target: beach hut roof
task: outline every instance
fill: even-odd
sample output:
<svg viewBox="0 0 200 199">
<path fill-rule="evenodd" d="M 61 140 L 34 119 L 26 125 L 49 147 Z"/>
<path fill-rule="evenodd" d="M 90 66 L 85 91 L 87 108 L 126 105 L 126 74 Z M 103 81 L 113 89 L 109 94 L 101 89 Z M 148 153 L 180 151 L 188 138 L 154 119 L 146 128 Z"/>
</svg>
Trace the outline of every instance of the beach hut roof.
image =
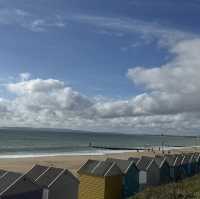
<svg viewBox="0 0 200 199">
<path fill-rule="evenodd" d="M 21 175 L 21 174 L 13 172 L 6 172 L 0 179 L 0 193 L 4 192 L 5 188 L 6 189 L 18 179 Z"/>
<path fill-rule="evenodd" d="M 182 164 L 186 164 L 190 163 L 191 158 L 191 154 L 183 154 Z"/>
<path fill-rule="evenodd" d="M 192 153 L 191 155 L 190 162 L 192 163 L 196 162 L 196 160 L 195 153 Z"/>
<path fill-rule="evenodd" d="M 38 184 L 43 187 L 48 187 L 60 173 L 64 171 L 63 169 L 56 168 L 50 167 L 37 179 L 36 180 L 37 184 Z"/>
<path fill-rule="evenodd" d="M 162 156 L 155 156 L 155 161 L 159 168 L 161 168 L 165 162 L 168 164 L 166 160 L 166 157 Z"/>
<path fill-rule="evenodd" d="M 140 160 L 138 161 L 136 165 L 139 170 L 142 170 L 147 171 L 155 160 L 153 159 L 155 158 L 150 157 L 142 156 Z"/>
<path fill-rule="evenodd" d="M 8 171 L 3 170 L 0 169 L 0 178 Z"/>
<path fill-rule="evenodd" d="M 109 158 L 105 161 L 114 162 L 115 162 L 118 167 L 119 167 L 123 174 L 126 174 L 129 170 L 133 166 L 137 169 L 136 165 L 133 160 L 126 160 L 111 158 Z"/>
<path fill-rule="evenodd" d="M 11 172 L 7 172 L 0 180 L 0 196 L 7 196 L 15 194 L 32 192 L 34 191 L 41 190 L 41 187 L 40 187 L 35 183 L 29 179 L 26 175 L 22 175 L 18 173 Z"/>
<path fill-rule="evenodd" d="M 88 160 L 79 170 L 78 173 L 81 174 L 87 174 L 97 176 L 103 176 L 101 177 L 109 176 L 113 176 L 122 175 L 122 173 L 120 169 L 115 162 L 103 161 L 92 160 Z"/>
<path fill-rule="evenodd" d="M 200 153 L 195 153 L 195 156 L 194 157 L 197 163 L 200 159 Z"/>
<path fill-rule="evenodd" d="M 48 168 L 47 166 L 38 165 L 34 165 L 32 169 L 26 173 L 27 177 L 28 177 L 33 180 L 35 181 L 38 177 L 44 173 Z"/>
<path fill-rule="evenodd" d="M 140 159 L 141 158 L 131 157 L 127 160 L 132 161 L 136 164 L 137 164 Z"/>
<path fill-rule="evenodd" d="M 179 155 L 176 156 L 176 159 L 174 164 L 176 165 L 174 166 L 180 166 L 182 164 L 183 156 L 179 154 Z"/>
<path fill-rule="evenodd" d="M 99 161 L 97 160 L 88 160 L 78 171 L 78 173 L 82 173 L 91 174 L 93 169 L 99 164 Z"/>
<path fill-rule="evenodd" d="M 65 177 L 73 179 L 76 183 L 80 183 L 79 182 L 78 178 L 73 175 L 68 169 L 64 169 L 50 184 L 49 183 L 49 187 L 53 186 L 56 181 L 62 176 L 66 176 Z"/>
<path fill-rule="evenodd" d="M 175 154 L 173 155 L 168 155 L 164 156 L 166 157 L 166 160 L 169 165 L 169 166 L 173 167 L 176 166 L 180 166 L 182 164 L 183 156 L 179 154 Z"/>
<path fill-rule="evenodd" d="M 19 193 L 26 192 L 34 190 L 40 189 L 39 186 L 38 186 L 28 178 L 26 176 L 19 173 L 6 171 L 5 172 L 0 178 L 0 196 L 6 195 L 10 195 L 11 192 L 12 194 L 12 189 L 14 189 L 16 194 Z M 17 184 L 20 183 L 22 185 L 20 189 L 17 188 Z M 31 186 L 27 187 L 27 182 L 30 186 L 31 183 Z"/>
<path fill-rule="evenodd" d="M 49 167 L 40 165 L 35 165 L 26 175 L 40 186 L 43 187 L 49 188 L 63 175 L 65 175 L 69 177 L 74 179 L 74 180 L 78 182 L 78 180 L 71 172 L 66 169 L 57 168 L 53 167 Z"/>
<path fill-rule="evenodd" d="M 167 163 L 170 165 L 168 166 L 172 166 L 170 167 L 174 166 L 174 164 L 176 160 L 176 156 L 174 155 L 165 155 Z"/>
</svg>

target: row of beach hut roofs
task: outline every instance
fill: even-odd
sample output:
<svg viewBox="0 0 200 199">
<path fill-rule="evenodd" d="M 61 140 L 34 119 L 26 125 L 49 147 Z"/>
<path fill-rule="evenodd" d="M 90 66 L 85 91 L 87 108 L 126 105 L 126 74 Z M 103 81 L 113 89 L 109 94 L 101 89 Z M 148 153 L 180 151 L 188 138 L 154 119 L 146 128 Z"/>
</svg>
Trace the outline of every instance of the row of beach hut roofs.
<svg viewBox="0 0 200 199">
<path fill-rule="evenodd" d="M 144 157 L 138 158 L 132 157 L 127 160 L 115 159 L 109 158 L 104 161 L 92 160 L 88 160 L 78 171 L 79 179 L 74 176 L 71 172 L 65 169 L 50 167 L 39 165 L 35 165 L 31 170 L 24 174 L 17 173 L 3 170 L 0 170 L 0 199 L 126 199 L 149 186 L 155 186 L 184 179 L 185 178 L 200 172 L 200 153 L 188 153 L 186 154 L 166 155 L 151 157 Z"/>
<path fill-rule="evenodd" d="M 82 166 L 78 172 L 80 177 L 79 195 L 79 199 L 124 199 L 134 195 L 145 188 L 151 186 L 156 186 L 164 184 L 181 180 L 187 177 L 192 176 L 200 172 L 200 153 L 188 153 L 186 154 L 166 155 L 151 157 L 144 157 L 138 158 L 132 157 L 127 160 L 115 159 L 108 158 L 106 161 L 89 160 Z"/>
</svg>

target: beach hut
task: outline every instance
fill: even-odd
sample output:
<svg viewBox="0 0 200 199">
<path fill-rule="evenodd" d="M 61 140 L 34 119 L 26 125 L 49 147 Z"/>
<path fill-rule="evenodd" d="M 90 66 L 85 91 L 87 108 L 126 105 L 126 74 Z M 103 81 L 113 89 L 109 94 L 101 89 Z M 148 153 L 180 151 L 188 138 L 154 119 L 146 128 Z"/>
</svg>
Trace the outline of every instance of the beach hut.
<svg viewBox="0 0 200 199">
<path fill-rule="evenodd" d="M 176 181 L 180 180 L 184 178 L 184 174 L 183 176 L 184 171 L 182 167 L 182 163 L 181 165 L 183 157 L 182 155 L 177 155 L 173 154 L 175 155 L 165 155 L 166 159 L 167 162 L 170 167 L 170 177 L 172 181 Z"/>
<path fill-rule="evenodd" d="M 116 164 L 115 162 L 103 161 L 92 160 L 88 160 L 78 171 L 80 183 L 79 190 L 79 199 L 121 199 L 122 197 L 122 183 L 123 175 L 120 169 Z"/>
<path fill-rule="evenodd" d="M 171 179 L 170 176 L 170 167 L 166 160 L 166 157 L 162 156 L 156 156 L 155 159 L 155 161 L 159 168 L 160 176 L 160 184 L 164 184 L 169 183 Z"/>
<path fill-rule="evenodd" d="M 36 165 L 28 172 L 27 172 L 26 176 L 34 181 L 38 186 L 42 187 L 43 191 L 43 199 L 77 199 L 78 197 L 78 190 L 79 182 L 77 178 L 69 171 L 66 169 L 57 168 L 38 165 Z"/>
<path fill-rule="evenodd" d="M 184 174 L 184 178 L 185 177 L 191 176 L 191 160 L 190 162 L 191 158 L 191 154 L 183 154 L 183 158 L 181 163 L 183 170 Z"/>
<path fill-rule="evenodd" d="M 1 171 L 0 182 L 0 199 L 42 199 L 42 191 L 41 187 L 40 187 L 24 175 L 18 173 L 5 171 Z"/>
<path fill-rule="evenodd" d="M 196 174 L 196 167 L 197 165 L 195 153 L 193 153 L 189 156 L 191 157 L 190 160 L 190 171 L 191 173 L 190 172 L 191 176 L 192 176 Z"/>
<path fill-rule="evenodd" d="M 129 158 L 129 160 L 134 160 L 132 161 L 136 162 L 136 165 L 139 171 L 139 189 L 142 190 L 146 187 L 149 186 L 154 186 L 159 185 L 160 179 L 159 167 L 158 166 L 156 163 L 154 158 L 150 157 L 144 157 L 144 156 L 139 159 L 135 158 Z"/>
<path fill-rule="evenodd" d="M 200 153 L 195 153 L 196 169 L 195 168 L 197 174 L 198 173 L 200 172 Z"/>
<path fill-rule="evenodd" d="M 115 162 L 120 169 L 123 174 L 123 187 L 122 194 L 123 198 L 128 198 L 131 196 L 132 196 L 139 191 L 139 170 L 138 170 L 134 161 L 129 160 L 125 160 L 109 158 L 105 161 Z"/>
</svg>

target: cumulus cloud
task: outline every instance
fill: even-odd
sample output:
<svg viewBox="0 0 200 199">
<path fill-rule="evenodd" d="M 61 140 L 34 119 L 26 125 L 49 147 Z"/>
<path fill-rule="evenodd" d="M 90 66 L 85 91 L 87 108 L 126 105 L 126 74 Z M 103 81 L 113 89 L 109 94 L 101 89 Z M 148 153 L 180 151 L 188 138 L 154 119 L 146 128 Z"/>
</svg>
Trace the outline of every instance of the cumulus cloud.
<svg viewBox="0 0 200 199">
<path fill-rule="evenodd" d="M 1 126 L 7 125 L 10 126 L 18 126 L 51 127 L 70 127 L 75 121 L 77 122 L 76 126 L 78 126 L 81 120 L 87 119 L 91 117 L 92 111 L 93 101 L 87 97 L 74 90 L 70 87 L 65 85 L 64 82 L 58 80 L 52 79 L 31 79 L 26 81 L 22 80 L 19 82 L 6 84 L 6 89 L 17 96 L 10 100 L 0 99 Z"/>
<path fill-rule="evenodd" d="M 88 97 L 76 91 L 61 81 L 54 79 L 28 79 L 30 75 L 21 75 L 21 81 L 13 83 L 9 83 L 5 86 L 9 92 L 16 95 L 13 100 L 0 99 L 0 113 L 1 121 L 0 125 L 46 127 L 73 128 L 106 131 L 116 131 L 140 133 L 179 133 L 184 134 L 193 133 L 197 134 L 200 127 L 199 121 L 200 117 L 200 60 L 198 53 L 200 50 L 200 39 L 192 39 L 178 42 L 173 46 L 169 50 L 173 58 L 164 65 L 151 67 L 139 66 L 129 69 L 127 73 L 128 78 L 137 86 L 143 86 L 145 92 L 137 95 L 125 100 L 119 100 L 94 97 Z"/>
<path fill-rule="evenodd" d="M 34 79 L 32 80 L 19 82 L 15 83 L 11 83 L 7 85 L 8 90 L 19 95 L 24 94 L 36 93 L 41 92 L 45 92 L 47 93 L 56 90 L 63 89 L 64 87 L 64 82 L 58 81 L 60 80 L 49 79 L 45 80 L 39 79 Z"/>
<path fill-rule="evenodd" d="M 200 105 L 200 60 L 198 53 L 200 50 L 200 39 L 195 39 L 179 41 L 169 48 L 169 53 L 171 53 L 173 58 L 164 65 L 151 67 L 140 66 L 128 69 L 127 77 L 137 86 L 143 86 L 145 91 L 145 92 L 131 98 L 132 99 L 118 101 L 100 102 L 95 105 L 99 117 L 110 121 L 113 127 L 125 127 L 134 129 L 134 131 L 156 132 L 166 132 L 167 128 L 172 132 L 187 133 L 187 134 L 192 132 L 199 133 Z"/>
<path fill-rule="evenodd" d="M 144 67 L 140 66 L 128 69 L 127 77 L 137 86 L 144 86 L 145 92 L 126 100 L 97 103 L 95 106 L 100 117 L 112 120 L 114 118 L 118 118 L 117 121 L 121 121 L 124 119 L 130 122 L 128 126 L 133 124 L 136 128 L 140 123 L 144 127 L 149 127 L 159 128 L 163 127 L 168 128 L 172 127 L 175 129 L 182 128 L 183 131 L 189 127 L 191 132 L 193 127 L 199 127 L 198 122 L 200 110 L 200 60 L 198 53 L 200 50 L 200 39 L 194 39 L 190 40 L 186 40 L 179 42 L 168 50 L 173 54 L 173 59 L 164 65 L 155 67 Z"/>
<path fill-rule="evenodd" d="M 200 117 L 200 59 L 199 55 L 200 49 L 200 38 L 176 31 L 161 30 L 156 26 L 146 26 L 146 24 L 130 23 L 119 20 L 99 18 L 90 18 L 81 16 L 78 19 L 91 24 L 112 29 L 118 29 L 125 31 L 134 32 L 137 30 L 145 36 L 146 34 L 159 37 L 160 42 L 169 42 L 170 45 L 165 46 L 171 55 L 171 60 L 160 66 L 135 66 L 129 69 L 126 76 L 132 81 L 135 86 L 143 86 L 143 92 L 128 99 L 123 99 L 119 100 L 113 99 L 107 99 L 105 95 L 101 98 L 95 97 L 88 97 L 68 86 L 62 81 L 55 79 L 32 79 L 29 73 L 20 74 L 20 81 L 6 84 L 6 90 L 15 96 L 11 99 L 4 99 L 0 98 L 0 126 L 24 126 L 43 127 L 72 128 L 105 131 L 115 131 L 141 133 L 187 133 L 199 133 L 200 125 L 199 121 Z M 27 13 L 17 13 L 22 15 Z"/>
<path fill-rule="evenodd" d="M 31 111 L 29 112 L 36 112 L 36 113 L 45 109 L 53 113 L 60 110 L 64 112 L 73 111 L 83 111 L 93 104 L 87 97 L 86 97 L 75 91 L 70 87 L 65 86 L 64 82 L 58 80 L 52 79 L 47 79 L 45 80 L 39 79 L 30 80 L 16 83 L 11 83 L 7 85 L 8 90 L 18 95 L 12 103 L 18 106 L 22 110 L 26 109 Z"/>
<path fill-rule="evenodd" d="M 200 48 L 200 39 L 196 39 L 192 40 L 189 40 L 178 43 L 172 48 L 171 47 L 170 52 L 174 54 L 174 59 L 168 63 L 162 66 L 158 67 L 153 67 L 149 69 L 142 67 L 138 67 L 129 69 L 128 73 L 128 77 L 137 85 L 143 85 L 145 89 L 149 92 L 148 96 L 152 101 L 155 105 L 150 109 L 151 113 L 156 114 L 160 113 L 165 114 L 187 112 L 195 112 L 200 111 L 200 74 L 200 59 L 198 55 Z"/>
</svg>

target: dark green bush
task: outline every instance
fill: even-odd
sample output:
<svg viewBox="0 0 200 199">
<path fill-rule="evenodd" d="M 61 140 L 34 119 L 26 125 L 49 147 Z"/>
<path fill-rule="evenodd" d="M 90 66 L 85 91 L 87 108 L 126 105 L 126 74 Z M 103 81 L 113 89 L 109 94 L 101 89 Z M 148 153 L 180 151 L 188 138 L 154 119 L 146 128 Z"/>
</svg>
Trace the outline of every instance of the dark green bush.
<svg viewBox="0 0 200 199">
<path fill-rule="evenodd" d="M 151 187 L 144 190 L 143 192 L 139 193 L 132 198 L 133 199 L 200 199 L 200 175 L 199 175 L 192 177 L 178 183 L 173 183 L 161 186 L 155 187 Z"/>
</svg>

